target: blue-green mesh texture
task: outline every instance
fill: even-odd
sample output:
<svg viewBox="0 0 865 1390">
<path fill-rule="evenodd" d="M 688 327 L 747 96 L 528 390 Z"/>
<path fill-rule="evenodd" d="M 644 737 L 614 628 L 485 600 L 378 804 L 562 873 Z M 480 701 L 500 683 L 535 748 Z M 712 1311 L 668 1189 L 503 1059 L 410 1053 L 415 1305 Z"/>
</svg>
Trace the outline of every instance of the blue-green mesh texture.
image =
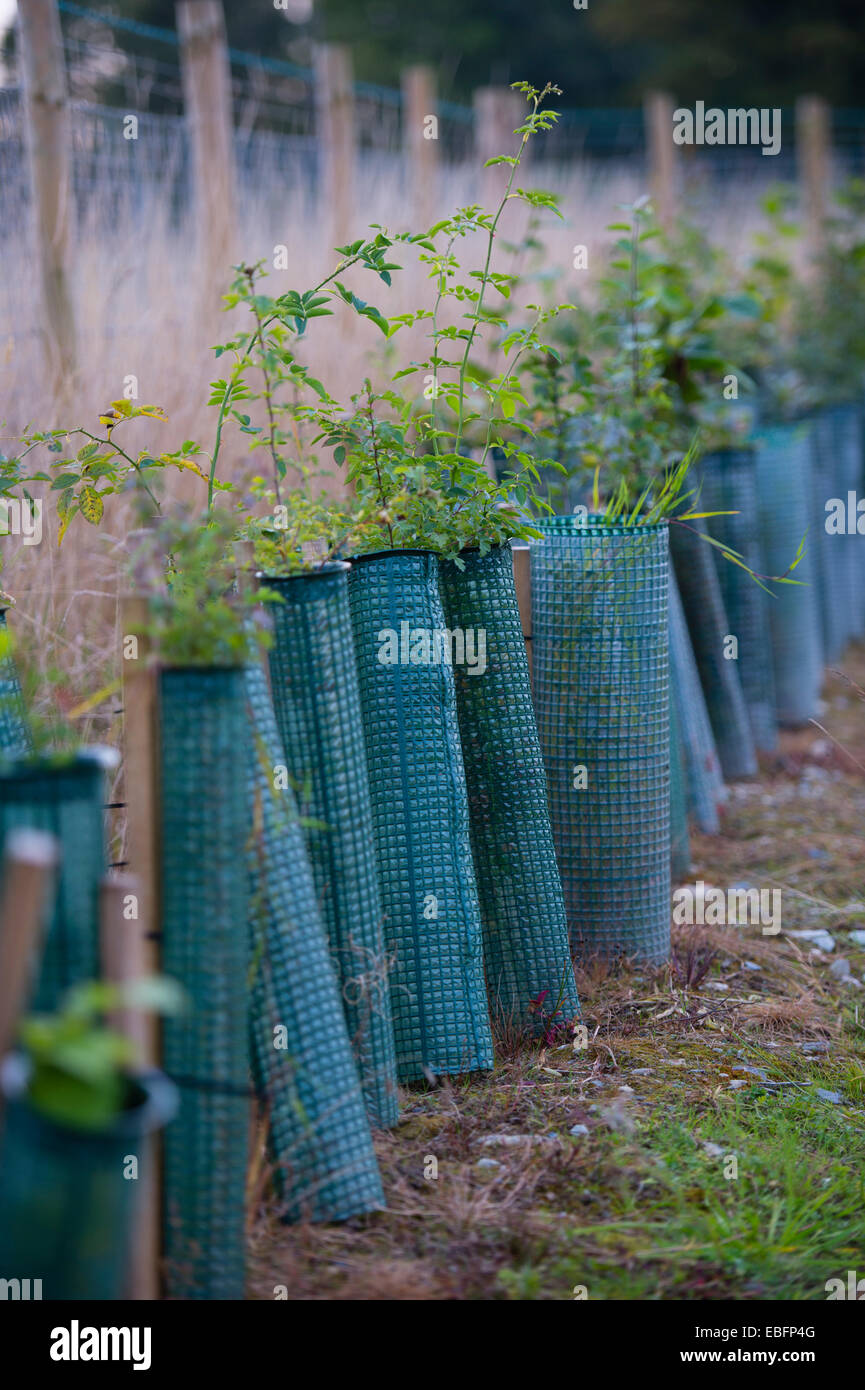
<svg viewBox="0 0 865 1390">
<path fill-rule="evenodd" d="M 846 493 L 840 493 L 840 465 L 837 421 L 835 410 L 827 408 L 815 412 L 811 422 L 811 523 L 807 542 L 812 549 L 813 567 L 816 583 L 823 663 L 836 662 L 844 651 L 849 631 L 849 598 L 847 586 L 846 561 L 848 550 L 846 538 L 827 532 L 827 502 L 841 496 L 846 504 Z"/>
<path fill-rule="evenodd" d="M 549 818 L 544 766 L 538 739 L 525 644 L 515 590 L 511 548 L 504 545 L 485 554 L 465 552 L 462 570 L 452 561 L 441 561 L 439 578 L 446 623 L 450 630 L 474 635 L 476 657 L 478 634 L 484 633 L 485 669 L 458 662 L 453 667 L 468 798 L 471 840 L 483 926 L 485 974 L 491 1011 L 495 1020 L 539 1033 L 580 1014 L 569 949 L 567 920 Z"/>
<path fill-rule="evenodd" d="M 670 547 L 680 594 L 723 775 L 726 781 L 757 775 L 756 750 L 736 660 L 725 658 L 725 640 L 733 631 L 724 604 L 711 546 L 705 538 L 705 520 L 696 520 L 686 523 L 674 523 L 670 529 Z"/>
<path fill-rule="evenodd" d="M 819 594 L 815 579 L 821 541 L 815 534 L 821 522 L 813 513 L 809 426 L 787 424 L 760 429 L 756 435 L 758 503 L 762 549 L 767 574 L 784 576 L 795 558 L 799 544 L 805 541 L 805 554 L 791 576 L 800 583 L 769 586 L 775 591 L 768 604 L 777 713 L 782 726 L 801 726 L 816 713 L 822 675 L 822 658 L 819 625 Z"/>
<path fill-rule="evenodd" d="M 283 600 L 273 604 L 274 642 L 270 654 L 271 685 L 278 729 L 299 804 L 315 885 L 371 1122 L 378 1126 L 393 1126 L 398 1118 L 396 1067 L 382 908 L 375 857 L 372 814 L 348 601 L 345 565 L 334 565 L 318 572 L 266 582 Z"/>
<path fill-rule="evenodd" d="M 27 756 L 33 752 L 33 745 L 17 670 L 9 643 L 9 635 L 5 611 L 0 609 L 0 758 L 15 758 Z"/>
<path fill-rule="evenodd" d="M 718 834 L 720 830 L 720 809 L 725 799 L 725 789 L 714 739 L 673 567 L 670 561 L 669 570 L 669 618 L 670 678 L 685 779 L 686 801 L 689 814 L 698 829 L 707 834 Z"/>
<path fill-rule="evenodd" d="M 143 1174 L 140 1166 L 138 1182 L 124 1178 L 124 1157 L 132 1152 L 146 1163 L 147 1151 L 131 1133 L 88 1134 L 57 1126 L 40 1117 L 27 1103 L 17 1099 L 6 1106 L 0 1156 L 0 1265 L 6 1278 L 41 1279 L 43 1300 L 119 1300 L 125 1297 L 134 1205 Z"/>
<path fill-rule="evenodd" d="M 434 662 L 433 634 L 447 628 L 439 592 L 436 556 L 426 552 L 390 552 L 354 561 L 348 580 L 373 815 L 373 827 L 388 949 L 394 958 L 391 993 L 399 1077 L 406 1080 L 432 1074 L 454 1074 L 493 1067 L 493 1048 L 484 977 L 481 919 L 470 842 L 466 783 L 457 716 L 453 669 L 447 662 Z M 417 659 L 386 664 L 390 646 L 384 633 L 393 633 L 404 654 Z"/>
<path fill-rule="evenodd" d="M 99 977 L 99 885 L 107 869 L 105 822 L 105 775 L 99 759 L 84 752 L 73 759 L 33 762 L 28 760 L 0 765 L 0 846 L 12 828 L 31 827 L 51 833 L 58 840 L 60 853 L 53 898 L 46 904 L 43 948 L 30 1006 L 41 1013 L 56 1009 L 64 992 L 75 984 Z"/>
<path fill-rule="evenodd" d="M 675 882 L 687 874 L 691 861 L 685 776 L 681 738 L 675 700 L 670 690 L 670 791 L 671 807 L 670 814 L 671 874 Z"/>
<path fill-rule="evenodd" d="M 180 984 L 190 1001 L 186 1012 L 163 1023 L 163 1066 L 180 1088 L 180 1113 L 165 1129 L 163 1151 L 163 1241 L 167 1296 L 191 1300 L 243 1298 L 245 1277 L 245 1188 L 250 1117 L 247 976 L 249 962 L 247 869 L 243 850 L 248 834 L 246 795 L 249 749 L 243 669 L 173 669 L 160 672 L 160 712 L 162 969 Z"/>
<path fill-rule="evenodd" d="M 831 411 L 836 467 L 836 497 L 844 503 L 845 520 L 849 509 L 854 534 L 848 534 L 849 522 L 843 534 L 832 537 L 839 551 L 841 605 L 844 643 L 862 636 L 865 629 L 865 593 L 863 589 L 861 572 L 865 547 L 865 537 L 856 530 L 856 504 L 863 498 L 862 435 L 862 415 L 859 406 L 850 403 L 834 406 Z M 849 494 L 854 494 L 852 505 L 848 510 Z"/>
<path fill-rule="evenodd" d="M 384 1206 L 381 1182 L 338 985 L 318 907 L 316 892 L 292 791 L 284 782 L 285 758 L 275 721 L 265 669 L 257 664 L 248 666 L 245 677 L 250 739 L 247 770 L 250 931 L 250 1051 L 255 1085 L 266 1106 L 275 1184 L 286 1220 L 337 1221 Z"/>
<path fill-rule="evenodd" d="M 538 523 L 545 539 L 531 542 L 534 695 L 540 741 L 546 769 L 553 836 L 561 874 L 572 945 L 579 955 L 631 955 L 654 963 L 668 959 L 670 934 L 670 724 L 667 603 L 668 543 L 666 525 L 623 527 L 559 516 Z M 585 768 L 586 786 L 577 785 Z"/>
<path fill-rule="evenodd" d="M 730 632 L 738 638 L 737 665 L 756 749 L 772 752 L 777 746 L 777 727 L 768 607 L 772 596 L 739 564 L 726 559 L 716 548 L 713 555 Z M 751 447 L 721 450 L 707 454 L 701 459 L 699 510 L 725 513 L 707 518 L 708 533 L 738 555 L 755 576 L 766 574 L 760 541 L 755 450 Z"/>
</svg>

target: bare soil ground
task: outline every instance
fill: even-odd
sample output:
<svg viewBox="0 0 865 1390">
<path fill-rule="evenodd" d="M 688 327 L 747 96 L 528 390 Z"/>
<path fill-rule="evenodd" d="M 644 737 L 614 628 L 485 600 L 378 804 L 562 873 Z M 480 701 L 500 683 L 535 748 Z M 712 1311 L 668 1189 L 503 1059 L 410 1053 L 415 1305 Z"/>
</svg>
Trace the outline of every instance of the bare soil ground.
<svg viewBox="0 0 865 1390">
<path fill-rule="evenodd" d="M 494 1074 L 405 1091 L 400 1126 L 376 1140 L 389 1210 L 339 1227 L 281 1226 L 265 1197 L 250 1203 L 251 1298 L 273 1298 L 283 1284 L 290 1298 L 384 1300 L 511 1299 L 826 1299 L 825 1280 L 865 1266 L 865 955 L 850 933 L 865 930 L 865 648 L 853 648 L 826 681 L 818 726 L 783 734 L 778 754 L 764 759 L 760 779 L 732 787 L 721 837 L 693 837 L 691 882 L 781 889 L 782 932 L 765 936 L 759 927 L 674 927 L 674 960 L 661 970 L 583 962 L 578 973 L 589 1045 L 576 1048 L 568 1035 L 546 1046 L 505 1037 Z M 789 932 L 821 929 L 830 933 L 822 948 Z"/>
</svg>

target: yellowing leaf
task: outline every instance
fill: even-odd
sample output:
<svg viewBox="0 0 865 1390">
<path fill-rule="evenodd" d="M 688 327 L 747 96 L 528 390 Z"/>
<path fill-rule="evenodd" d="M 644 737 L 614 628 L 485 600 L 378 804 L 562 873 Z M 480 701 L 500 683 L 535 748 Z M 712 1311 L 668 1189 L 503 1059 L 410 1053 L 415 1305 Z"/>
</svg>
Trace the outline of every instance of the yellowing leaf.
<svg viewBox="0 0 865 1390">
<path fill-rule="evenodd" d="M 178 458 L 165 455 L 161 455 L 160 461 L 177 467 L 183 469 L 191 471 L 207 482 L 207 476 L 193 459 L 185 458 Z"/>
<path fill-rule="evenodd" d="M 67 530 L 71 520 L 77 508 L 68 510 L 61 520 L 61 524 L 58 533 L 58 547 L 62 542 L 63 538 Z"/>
<path fill-rule="evenodd" d="M 102 498 L 95 488 L 88 485 L 82 489 L 78 495 L 78 500 L 81 512 L 87 521 L 94 525 L 99 523 L 102 518 L 104 507 Z"/>
</svg>

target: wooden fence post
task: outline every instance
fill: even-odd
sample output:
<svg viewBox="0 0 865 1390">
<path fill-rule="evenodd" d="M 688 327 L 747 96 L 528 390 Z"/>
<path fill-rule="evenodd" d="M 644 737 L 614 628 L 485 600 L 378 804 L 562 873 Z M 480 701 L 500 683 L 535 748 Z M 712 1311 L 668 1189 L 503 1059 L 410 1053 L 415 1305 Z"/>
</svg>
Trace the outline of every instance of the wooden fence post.
<svg viewBox="0 0 865 1390">
<path fill-rule="evenodd" d="M 138 917 L 131 932 L 128 922 L 116 923 L 117 878 L 103 898 L 104 912 L 116 914 L 113 926 L 103 925 L 103 950 L 109 930 L 126 937 L 117 947 L 120 963 L 117 968 L 128 969 L 134 959 L 137 972 L 154 975 L 159 969 L 158 933 L 160 928 L 159 881 L 157 686 L 156 672 L 149 662 L 148 640 L 138 632 L 147 622 L 147 599 L 136 595 L 124 595 L 120 602 L 120 632 L 123 687 L 124 757 L 124 783 L 127 812 L 127 860 L 136 886 L 130 890 L 137 898 Z M 161 1245 L 161 1222 L 158 1136 L 146 1139 L 145 1185 L 140 1198 L 130 1277 L 132 1298 L 151 1300 L 159 1297 L 159 1260 Z M 137 1037 L 145 1066 L 157 1066 L 159 1059 L 159 1036 L 157 1019 L 142 1015 L 137 1023 Z"/>
<path fill-rule="evenodd" d="M 321 221 L 329 230 L 330 246 L 345 244 L 352 232 L 355 142 L 354 89 L 350 50 L 343 45 L 320 44 L 315 46 L 314 57 L 316 128 L 319 165 L 319 181 L 318 196 Z"/>
<path fill-rule="evenodd" d="M 813 252 L 819 251 L 823 242 L 827 212 L 828 190 L 831 168 L 831 116 L 829 107 L 824 100 L 812 94 L 798 98 L 796 105 L 796 153 L 799 178 L 801 185 L 808 242 Z"/>
<path fill-rule="evenodd" d="M 475 90 L 473 100 L 475 116 L 475 158 L 481 162 L 499 155 L 514 156 L 518 142 L 514 132 L 523 122 L 527 113 L 527 107 L 523 97 L 509 88 L 483 87 Z M 499 165 L 489 169 L 484 169 L 482 175 L 482 200 L 486 208 L 497 205 L 503 194 L 511 171 L 509 166 Z M 528 146 L 522 158 L 527 157 Z"/>
<path fill-rule="evenodd" d="M 236 177 L 230 68 L 222 0 L 178 0 L 176 13 L 181 59 L 185 111 L 192 149 L 194 201 L 197 235 L 204 259 L 204 282 L 212 296 L 212 282 L 224 283 L 237 256 Z"/>
<path fill-rule="evenodd" d="M 32 196 L 33 233 L 44 319 L 40 329 L 54 395 L 62 398 L 70 389 L 76 361 L 75 323 L 70 284 L 71 233 L 73 209 L 70 112 L 57 0 L 28 0 L 18 6 L 24 120 Z"/>
<path fill-rule="evenodd" d="M 403 111 L 403 156 L 408 168 L 411 209 L 415 228 L 425 228 L 431 225 L 435 217 L 438 176 L 438 118 L 436 112 L 435 76 L 432 69 L 424 65 L 414 65 L 404 70 L 401 78 Z"/>
<path fill-rule="evenodd" d="M 665 231 L 671 231 L 675 217 L 677 197 L 676 178 L 676 149 L 673 139 L 673 123 L 674 101 L 670 94 L 659 92 L 648 92 L 644 100 L 644 118 L 650 191 L 658 222 Z"/>
<path fill-rule="evenodd" d="M 529 666 L 530 678 L 532 677 L 532 622 L 531 599 L 531 552 L 529 546 L 515 543 L 512 546 L 512 560 L 516 593 Z"/>
<path fill-rule="evenodd" d="M 136 874 L 114 873 L 104 878 L 100 886 L 100 953 L 103 979 L 120 984 L 145 977 L 148 973 L 149 944 L 142 933 L 140 916 L 136 916 L 140 902 L 140 882 Z M 146 1014 L 142 1010 L 121 1008 L 111 1017 L 111 1024 L 133 1042 L 142 1056 L 147 1054 L 151 1046 Z"/>
</svg>

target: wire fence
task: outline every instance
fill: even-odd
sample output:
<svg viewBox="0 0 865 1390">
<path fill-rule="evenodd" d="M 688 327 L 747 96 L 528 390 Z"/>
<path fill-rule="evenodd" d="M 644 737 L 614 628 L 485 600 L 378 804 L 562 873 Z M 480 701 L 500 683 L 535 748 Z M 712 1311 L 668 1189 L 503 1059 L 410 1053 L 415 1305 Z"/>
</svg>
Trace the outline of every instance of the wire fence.
<svg viewBox="0 0 865 1390">
<path fill-rule="evenodd" d="M 59 0 L 70 95 L 74 188 L 79 215 L 89 215 L 98 189 L 101 216 L 114 219 L 123 207 L 135 213 L 155 192 L 172 217 L 181 220 L 189 208 L 191 157 L 186 126 L 179 40 L 176 31 L 93 10 L 68 0 Z M 260 192 L 270 180 L 298 190 L 298 196 L 314 195 L 320 168 L 313 70 L 284 60 L 228 49 L 240 193 Z M 644 117 L 640 108 L 563 109 L 559 123 L 543 137 L 543 165 L 578 165 L 590 172 L 620 167 L 644 180 L 649 170 Z M 780 153 L 768 159 L 757 146 L 682 147 L 677 164 L 683 194 L 696 204 L 713 198 L 718 182 L 791 180 L 797 175 L 795 111 L 783 109 Z M 358 160 L 388 161 L 399 172 L 406 141 L 406 112 L 402 91 L 358 80 L 354 85 L 352 123 Z M 20 101 L 14 62 L 7 66 L 7 87 L 0 91 L 0 221 L 7 232 L 23 225 L 28 195 Z M 462 165 L 474 157 L 477 115 L 474 107 L 440 99 L 436 104 L 438 161 L 445 166 Z M 832 114 L 832 175 L 837 179 L 865 172 L 865 109 L 836 109 Z"/>
</svg>

